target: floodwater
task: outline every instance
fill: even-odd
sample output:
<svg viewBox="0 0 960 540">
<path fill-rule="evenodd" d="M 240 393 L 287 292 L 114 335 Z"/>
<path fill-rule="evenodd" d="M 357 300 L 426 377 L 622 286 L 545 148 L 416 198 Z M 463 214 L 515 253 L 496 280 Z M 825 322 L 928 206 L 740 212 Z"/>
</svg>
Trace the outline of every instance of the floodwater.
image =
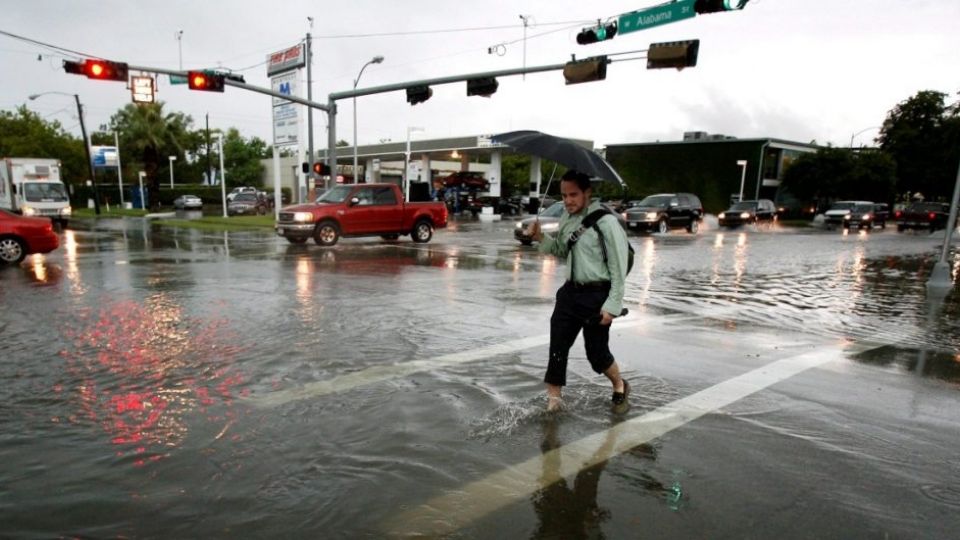
<svg viewBox="0 0 960 540">
<path fill-rule="evenodd" d="M 634 388 L 631 411 L 621 418 L 608 413 L 609 388 L 584 362 L 581 344 L 574 345 L 564 411 L 547 415 L 542 389 L 549 317 L 565 266 L 511 240 L 513 223 L 454 222 L 427 244 L 349 238 L 333 248 L 293 246 L 267 232 L 215 233 L 157 227 L 130 220 L 103 220 L 63 232 L 60 250 L 0 271 L 0 536 L 20 538 L 79 537 L 237 537 L 372 538 L 408 536 L 469 538 L 950 537 L 960 528 L 960 472 L 954 454 L 960 432 L 955 413 L 960 377 L 960 294 L 928 299 L 924 284 L 940 250 L 942 235 L 747 229 L 630 237 L 638 256 L 627 286 L 628 317 L 615 323 L 612 348 Z M 733 377 L 778 370 L 778 360 L 810 362 L 754 389 L 709 393 Z M 685 409 L 694 393 L 711 404 L 708 410 Z M 663 427 L 669 410 L 684 420 Z M 957 275 L 960 258 L 954 249 L 950 260 Z"/>
</svg>

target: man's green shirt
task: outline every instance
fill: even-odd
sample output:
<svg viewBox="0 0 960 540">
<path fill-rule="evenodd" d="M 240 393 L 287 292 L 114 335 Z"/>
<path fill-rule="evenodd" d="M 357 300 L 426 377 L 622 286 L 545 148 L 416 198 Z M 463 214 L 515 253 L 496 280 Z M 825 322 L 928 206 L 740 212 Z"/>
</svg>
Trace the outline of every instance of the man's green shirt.
<svg viewBox="0 0 960 540">
<path fill-rule="evenodd" d="M 625 232 L 614 215 L 605 216 L 596 222 L 606 240 L 607 260 L 605 265 L 598 235 L 592 227 L 586 230 L 570 251 L 567 244 L 571 235 L 579 229 L 582 219 L 595 210 L 603 209 L 599 203 L 594 202 L 580 212 L 572 215 L 565 211 L 561 218 L 558 231 L 552 234 L 544 233 L 538 248 L 541 252 L 565 258 L 567 262 L 567 280 L 583 283 L 602 281 L 611 281 L 610 291 L 602 309 L 615 316 L 619 315 L 622 309 L 625 279 L 627 270 L 628 242 Z M 571 265 L 571 258 L 575 258 L 575 262 Z M 571 267 L 575 274 L 571 276 Z"/>
</svg>

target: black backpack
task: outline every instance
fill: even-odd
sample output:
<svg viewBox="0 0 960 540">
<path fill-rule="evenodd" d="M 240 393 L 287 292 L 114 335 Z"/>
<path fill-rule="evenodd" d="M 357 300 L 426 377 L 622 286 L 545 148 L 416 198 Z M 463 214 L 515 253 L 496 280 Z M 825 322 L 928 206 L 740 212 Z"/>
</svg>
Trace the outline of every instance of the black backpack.
<svg viewBox="0 0 960 540">
<path fill-rule="evenodd" d="M 605 208 L 601 208 L 592 212 L 583 218 L 580 226 L 570 237 L 567 244 L 568 250 L 572 250 L 574 245 L 586 230 L 592 227 L 596 232 L 600 240 L 600 245 L 603 256 L 604 263 L 608 263 L 608 258 L 607 251 L 603 234 L 597 224 L 598 220 L 607 215 L 613 215 L 613 213 Z M 627 274 L 632 270 L 635 252 L 628 239 L 627 243 L 628 249 Z"/>
</svg>

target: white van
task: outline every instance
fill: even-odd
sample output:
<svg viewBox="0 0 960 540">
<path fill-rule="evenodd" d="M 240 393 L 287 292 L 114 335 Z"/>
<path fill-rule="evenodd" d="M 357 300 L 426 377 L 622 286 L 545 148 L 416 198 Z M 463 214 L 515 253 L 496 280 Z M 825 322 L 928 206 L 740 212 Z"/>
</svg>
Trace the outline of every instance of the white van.
<svg viewBox="0 0 960 540">
<path fill-rule="evenodd" d="M 68 195 L 60 175 L 61 163 L 58 159 L 35 158 L 8 158 L 0 159 L 0 208 L 27 216 L 47 217 L 65 227 L 72 213 Z"/>
</svg>

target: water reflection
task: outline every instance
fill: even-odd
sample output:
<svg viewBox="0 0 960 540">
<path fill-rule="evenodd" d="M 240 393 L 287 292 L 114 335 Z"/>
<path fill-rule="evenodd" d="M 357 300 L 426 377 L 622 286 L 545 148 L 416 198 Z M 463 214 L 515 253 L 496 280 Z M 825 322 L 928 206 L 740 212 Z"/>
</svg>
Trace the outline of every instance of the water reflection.
<svg viewBox="0 0 960 540">
<path fill-rule="evenodd" d="M 611 517 L 610 510 L 600 507 L 597 501 L 600 477 L 614 455 L 616 443 L 616 429 L 607 430 L 602 444 L 586 462 L 593 464 L 578 470 L 571 485 L 563 475 L 562 449 L 559 437 L 559 428 L 563 415 L 550 413 L 543 418 L 543 436 L 541 447 L 543 454 L 541 474 L 539 480 L 540 488 L 532 494 L 531 500 L 538 522 L 531 539 L 553 539 L 606 538 L 600 525 Z M 679 484 L 668 486 L 644 472 L 638 472 L 630 477 L 647 493 L 662 499 L 674 510 L 679 509 L 681 494 Z M 628 451 L 626 455 L 652 461 L 656 459 L 656 450 L 650 444 L 642 444 Z"/>
<path fill-rule="evenodd" d="M 232 359 L 240 349 L 226 338 L 223 321 L 206 322 L 191 320 L 185 316 L 181 307 L 165 293 L 159 291 L 140 302 L 128 301 L 109 303 L 96 310 L 88 309 L 77 313 L 73 323 L 63 332 L 73 345 L 61 353 L 69 376 L 67 384 L 58 384 L 54 391 L 67 391 L 77 396 L 78 410 L 69 419 L 78 424 L 93 423 L 102 429 L 116 448 L 116 455 L 138 465 L 161 459 L 182 444 L 190 430 L 188 420 L 194 411 L 206 412 L 204 417 L 222 432 L 233 421 L 235 414 L 231 408 L 236 388 L 243 378 L 232 369 Z"/>
</svg>

